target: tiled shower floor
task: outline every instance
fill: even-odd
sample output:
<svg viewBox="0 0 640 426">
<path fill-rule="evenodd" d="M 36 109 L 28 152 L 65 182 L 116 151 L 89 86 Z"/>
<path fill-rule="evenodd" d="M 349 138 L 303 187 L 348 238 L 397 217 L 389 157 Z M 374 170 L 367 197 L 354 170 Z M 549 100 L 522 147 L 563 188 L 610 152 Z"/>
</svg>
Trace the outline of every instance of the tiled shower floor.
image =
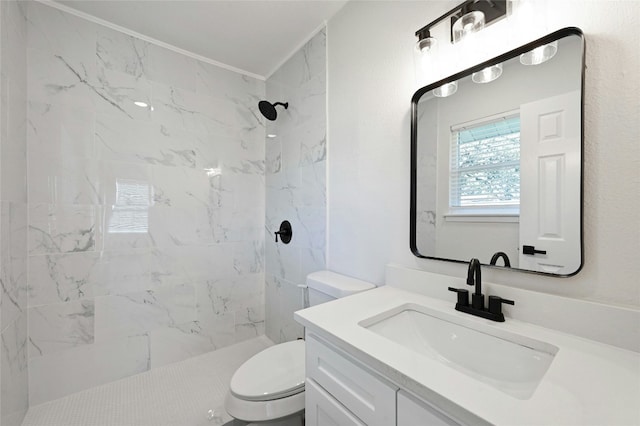
<svg viewBox="0 0 640 426">
<path fill-rule="evenodd" d="M 180 362 L 159 368 L 134 376 L 74 394 L 57 400 L 34 406 L 29 409 L 22 426 L 210 426 L 223 424 L 232 419 L 223 409 L 224 399 L 231 377 L 236 369 L 246 360 L 256 353 L 273 344 L 268 338 L 263 336 Z M 215 410 L 214 418 L 209 421 L 207 413 L 211 408 Z"/>
</svg>

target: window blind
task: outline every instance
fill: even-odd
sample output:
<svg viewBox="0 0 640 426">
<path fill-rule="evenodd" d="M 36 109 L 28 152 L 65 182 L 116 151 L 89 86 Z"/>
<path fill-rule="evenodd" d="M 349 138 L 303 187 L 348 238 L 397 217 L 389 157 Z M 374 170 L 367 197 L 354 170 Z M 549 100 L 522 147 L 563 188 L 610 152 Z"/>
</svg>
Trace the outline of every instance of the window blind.
<svg viewBox="0 0 640 426">
<path fill-rule="evenodd" d="M 450 179 L 450 207 L 494 207 L 519 205 L 520 195 L 520 119 L 517 114 L 480 123 L 452 128 Z"/>
<path fill-rule="evenodd" d="M 149 207 L 151 204 L 151 190 L 148 183 L 124 179 L 118 179 L 116 183 L 116 196 L 115 205 L 112 206 L 112 212 L 108 227 L 108 233 L 148 233 L 149 211 Z"/>
</svg>

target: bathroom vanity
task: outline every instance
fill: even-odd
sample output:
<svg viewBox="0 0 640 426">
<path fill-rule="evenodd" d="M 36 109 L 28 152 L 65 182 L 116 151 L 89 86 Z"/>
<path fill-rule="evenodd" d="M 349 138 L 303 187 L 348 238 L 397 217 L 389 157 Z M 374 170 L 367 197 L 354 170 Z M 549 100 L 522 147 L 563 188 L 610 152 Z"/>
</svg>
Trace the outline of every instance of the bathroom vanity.
<svg viewBox="0 0 640 426">
<path fill-rule="evenodd" d="M 455 300 L 442 289 L 442 299 L 388 284 L 386 286 L 326 304 L 296 312 L 295 319 L 306 327 L 307 346 L 306 353 L 306 420 L 308 425 L 417 425 L 494 424 L 498 425 L 539 424 L 640 424 L 640 411 L 637 406 L 640 396 L 640 357 L 639 353 L 512 318 L 517 306 L 506 312 L 506 322 L 498 323 L 453 310 Z M 457 278 L 440 276 L 454 284 Z M 638 315 L 631 311 L 622 315 Z"/>
<path fill-rule="evenodd" d="M 461 424 L 433 405 L 412 395 L 387 378 L 372 370 L 351 356 L 311 332 L 306 335 L 306 365 L 307 369 L 306 388 L 306 424 L 313 426 L 333 424 L 344 426 L 387 426 L 391 425 L 406 426 L 414 426 L 420 424 L 439 426 Z M 485 422 L 475 421 L 480 424 Z"/>
</svg>

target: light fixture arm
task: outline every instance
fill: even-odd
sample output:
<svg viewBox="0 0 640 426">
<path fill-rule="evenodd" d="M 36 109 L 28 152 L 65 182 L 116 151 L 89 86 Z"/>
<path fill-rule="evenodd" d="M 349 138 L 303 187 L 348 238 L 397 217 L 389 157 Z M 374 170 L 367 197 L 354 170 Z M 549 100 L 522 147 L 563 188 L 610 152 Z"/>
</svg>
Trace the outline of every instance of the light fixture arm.
<svg viewBox="0 0 640 426">
<path fill-rule="evenodd" d="M 415 34 L 419 41 L 430 36 L 430 29 L 450 17 L 455 21 L 457 19 L 465 13 L 472 10 L 478 10 L 485 13 L 486 19 L 485 24 L 488 25 L 488 24 L 498 20 L 506 15 L 508 0 L 466 0 L 416 31 Z M 452 36 L 450 40 L 454 40 Z"/>
<path fill-rule="evenodd" d="M 415 35 L 419 38 L 421 38 L 421 34 L 428 33 L 430 29 L 452 15 L 454 15 L 468 5 L 477 1 L 478 0 L 467 0 L 465 1 L 424 26 L 415 32 Z"/>
</svg>

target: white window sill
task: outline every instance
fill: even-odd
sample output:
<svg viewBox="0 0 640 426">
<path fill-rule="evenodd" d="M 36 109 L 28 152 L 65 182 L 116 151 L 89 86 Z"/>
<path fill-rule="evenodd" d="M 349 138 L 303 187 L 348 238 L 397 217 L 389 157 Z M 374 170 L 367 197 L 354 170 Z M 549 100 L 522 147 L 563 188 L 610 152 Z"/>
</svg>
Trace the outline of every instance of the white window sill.
<svg viewBox="0 0 640 426">
<path fill-rule="evenodd" d="M 489 213 L 450 213 L 444 215 L 445 221 L 452 222 L 474 222 L 497 223 L 519 223 L 519 213 L 507 213 L 503 214 Z"/>
</svg>

